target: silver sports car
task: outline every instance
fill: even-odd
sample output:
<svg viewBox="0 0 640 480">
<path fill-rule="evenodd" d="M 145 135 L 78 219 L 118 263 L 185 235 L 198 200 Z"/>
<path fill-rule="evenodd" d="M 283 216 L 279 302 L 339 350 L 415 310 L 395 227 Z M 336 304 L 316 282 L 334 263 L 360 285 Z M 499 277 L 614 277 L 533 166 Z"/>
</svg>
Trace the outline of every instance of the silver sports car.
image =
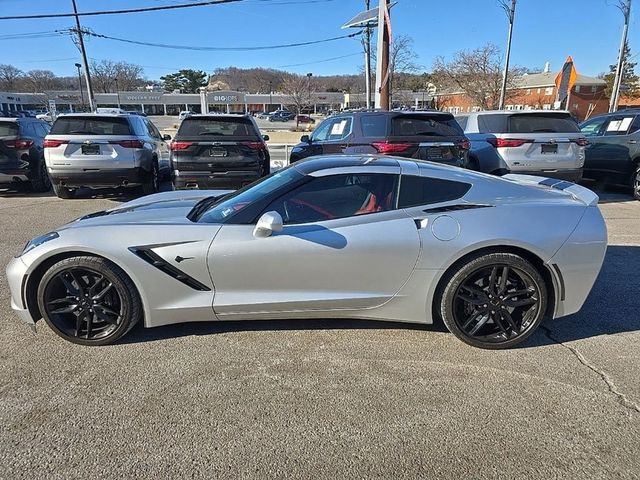
<svg viewBox="0 0 640 480">
<path fill-rule="evenodd" d="M 116 341 L 141 320 L 146 328 L 183 322 L 260 319 L 359 318 L 428 324 L 441 319 L 452 333 L 470 345 L 486 348 L 508 348 L 527 338 L 545 317 L 557 318 L 580 310 L 600 270 L 606 248 L 607 230 L 597 205 L 598 197 L 588 189 L 568 182 L 537 177 L 509 175 L 501 178 L 426 162 L 382 156 L 315 157 L 295 164 L 238 191 L 177 191 L 152 195 L 83 217 L 42 236 L 32 239 L 7 268 L 13 310 L 30 325 L 42 317 L 57 334 L 73 343 L 102 346 Z"/>
</svg>

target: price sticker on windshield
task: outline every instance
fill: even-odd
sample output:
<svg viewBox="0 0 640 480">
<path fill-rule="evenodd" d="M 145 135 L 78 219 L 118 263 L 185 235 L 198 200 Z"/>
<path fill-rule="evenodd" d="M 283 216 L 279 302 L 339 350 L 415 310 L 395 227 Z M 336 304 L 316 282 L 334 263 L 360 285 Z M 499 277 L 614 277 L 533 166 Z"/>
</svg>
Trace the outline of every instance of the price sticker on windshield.
<svg viewBox="0 0 640 480">
<path fill-rule="evenodd" d="M 342 135 L 349 120 L 345 119 L 341 121 L 337 123 L 336 123 L 332 126 L 331 135 Z"/>
</svg>

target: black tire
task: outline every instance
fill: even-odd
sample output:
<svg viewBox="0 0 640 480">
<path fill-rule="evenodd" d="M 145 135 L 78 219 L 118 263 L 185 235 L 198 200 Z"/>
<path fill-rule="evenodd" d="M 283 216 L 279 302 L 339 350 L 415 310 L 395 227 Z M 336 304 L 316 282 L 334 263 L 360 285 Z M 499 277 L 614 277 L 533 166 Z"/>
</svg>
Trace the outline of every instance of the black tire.
<svg viewBox="0 0 640 480">
<path fill-rule="evenodd" d="M 640 200 L 640 161 L 635 163 L 631 180 L 632 192 L 634 199 Z"/>
<path fill-rule="evenodd" d="M 159 191 L 159 169 L 157 161 L 154 159 L 151 166 L 151 171 L 148 178 L 147 182 L 142 185 L 142 191 L 143 195 L 149 195 L 155 193 Z"/>
<path fill-rule="evenodd" d="M 75 197 L 76 191 L 75 189 L 71 189 L 66 187 L 54 184 L 52 184 L 54 193 L 60 198 L 63 199 L 70 199 Z"/>
<path fill-rule="evenodd" d="M 31 179 L 31 187 L 34 192 L 47 192 L 51 190 L 52 183 L 48 174 L 46 166 L 44 159 L 40 159 L 38 162 L 37 172 L 35 177 Z"/>
<path fill-rule="evenodd" d="M 488 349 L 502 349 L 509 348 L 523 341 L 535 331 L 544 318 L 548 302 L 546 285 L 540 273 L 531 263 L 517 255 L 509 253 L 492 253 L 477 256 L 450 272 L 443 282 L 443 288 L 437 300 L 441 317 L 449 331 L 465 343 L 476 347 Z"/>
<path fill-rule="evenodd" d="M 98 346 L 114 343 L 133 328 L 142 316 L 142 306 L 136 287 L 125 272 L 114 264 L 103 258 L 86 256 L 78 256 L 59 261 L 48 269 L 41 280 L 37 292 L 38 306 L 46 322 L 56 334 L 66 340 L 76 344 Z"/>
</svg>

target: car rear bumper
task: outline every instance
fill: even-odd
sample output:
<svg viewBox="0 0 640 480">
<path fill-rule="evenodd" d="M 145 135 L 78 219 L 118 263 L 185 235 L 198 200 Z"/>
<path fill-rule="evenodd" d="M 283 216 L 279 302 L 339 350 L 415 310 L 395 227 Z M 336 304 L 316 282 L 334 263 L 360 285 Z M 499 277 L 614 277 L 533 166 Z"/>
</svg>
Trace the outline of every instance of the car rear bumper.
<svg viewBox="0 0 640 480">
<path fill-rule="evenodd" d="M 16 182 L 30 181 L 32 174 L 30 163 L 28 161 L 20 160 L 5 162 L 0 163 L 0 184 L 8 184 Z"/>
<path fill-rule="evenodd" d="M 581 182 L 583 175 L 583 171 L 582 167 L 577 169 L 548 170 L 511 170 L 507 173 L 522 175 L 530 175 L 551 178 L 569 181 L 575 183 Z"/>
<path fill-rule="evenodd" d="M 172 179 L 172 183 L 175 189 L 212 189 L 223 188 L 238 189 L 261 178 L 261 172 L 255 171 L 229 171 L 212 173 L 208 172 L 191 172 L 187 171 L 173 170 L 171 175 Z"/>
<path fill-rule="evenodd" d="M 49 173 L 51 180 L 54 184 L 71 188 L 87 187 L 94 188 L 107 188 L 125 186 L 136 186 L 148 181 L 149 173 L 139 166 L 135 168 L 119 169 L 72 170 L 70 171 L 50 171 Z"/>
</svg>

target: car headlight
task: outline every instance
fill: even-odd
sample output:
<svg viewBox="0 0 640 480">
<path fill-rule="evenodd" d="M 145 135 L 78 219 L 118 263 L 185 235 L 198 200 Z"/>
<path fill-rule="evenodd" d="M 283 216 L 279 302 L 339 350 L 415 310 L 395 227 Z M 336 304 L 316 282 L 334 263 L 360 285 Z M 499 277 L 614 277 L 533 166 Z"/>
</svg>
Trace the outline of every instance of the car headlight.
<svg viewBox="0 0 640 480">
<path fill-rule="evenodd" d="M 22 251 L 19 256 L 21 256 L 25 254 L 40 245 L 48 241 L 58 238 L 59 234 L 56 232 L 51 232 L 46 234 L 36 237 L 32 239 L 27 243 Z"/>
</svg>

